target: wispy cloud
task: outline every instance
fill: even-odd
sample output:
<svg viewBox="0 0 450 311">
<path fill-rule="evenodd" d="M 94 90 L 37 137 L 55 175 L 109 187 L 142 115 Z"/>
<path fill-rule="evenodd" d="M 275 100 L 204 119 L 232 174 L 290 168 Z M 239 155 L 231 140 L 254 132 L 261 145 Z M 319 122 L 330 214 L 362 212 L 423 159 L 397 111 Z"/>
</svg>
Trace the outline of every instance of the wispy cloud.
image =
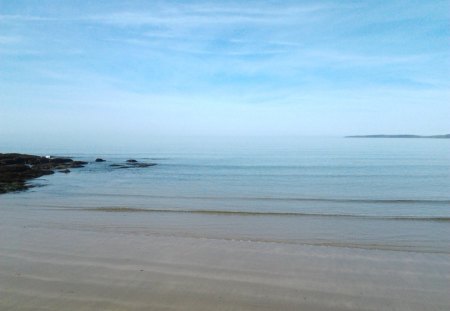
<svg viewBox="0 0 450 311">
<path fill-rule="evenodd" d="M 22 37 L 18 36 L 1 36 L 0 34 L 0 45 L 7 45 L 20 43 L 22 41 Z"/>
<path fill-rule="evenodd" d="M 185 27 L 199 27 L 209 25 L 223 25 L 252 24 L 273 24 L 299 22 L 301 18 L 309 18 L 314 14 L 336 8 L 336 6 L 320 5 L 270 6 L 262 4 L 262 8 L 250 8 L 244 5 L 235 5 L 231 6 L 217 5 L 188 5 L 183 5 L 171 6 L 170 9 L 164 8 L 145 13 L 132 11 L 93 15 L 86 18 L 89 21 L 121 26 L 165 25 L 173 26 L 178 25 Z"/>
<path fill-rule="evenodd" d="M 58 20 L 58 18 L 54 18 L 41 16 L 33 15 L 22 15 L 18 14 L 16 15 L 12 15 L 0 14 L 0 23 L 3 22 L 41 22 Z"/>
</svg>

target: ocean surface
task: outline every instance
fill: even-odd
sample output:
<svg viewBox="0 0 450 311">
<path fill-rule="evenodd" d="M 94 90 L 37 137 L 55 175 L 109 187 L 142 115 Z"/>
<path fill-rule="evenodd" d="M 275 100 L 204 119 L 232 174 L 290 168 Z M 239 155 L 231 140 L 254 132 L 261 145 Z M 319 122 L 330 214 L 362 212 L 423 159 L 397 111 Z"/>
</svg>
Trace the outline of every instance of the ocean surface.
<svg viewBox="0 0 450 311">
<path fill-rule="evenodd" d="M 11 218 L 20 217 L 20 213 L 32 213 L 36 215 L 36 224 L 61 226 L 61 218 L 69 222 L 68 230 L 111 231 L 139 235 L 184 236 L 196 238 L 313 245 L 413 252 L 450 253 L 450 140 L 436 139 L 352 139 L 340 138 L 238 139 L 214 140 L 190 138 L 176 143 L 164 142 L 143 144 L 138 152 L 120 152 L 110 153 L 99 150 L 81 153 L 69 148 L 10 150 L 45 155 L 70 156 L 75 159 L 91 161 L 86 167 L 72 170 L 70 174 L 59 173 L 34 180 L 36 187 L 26 192 L 8 194 L 0 196 L 0 206 Z M 109 165 L 122 162 L 128 159 L 158 164 L 147 168 L 116 169 Z M 101 163 L 93 162 L 98 156 L 108 161 Z"/>
</svg>

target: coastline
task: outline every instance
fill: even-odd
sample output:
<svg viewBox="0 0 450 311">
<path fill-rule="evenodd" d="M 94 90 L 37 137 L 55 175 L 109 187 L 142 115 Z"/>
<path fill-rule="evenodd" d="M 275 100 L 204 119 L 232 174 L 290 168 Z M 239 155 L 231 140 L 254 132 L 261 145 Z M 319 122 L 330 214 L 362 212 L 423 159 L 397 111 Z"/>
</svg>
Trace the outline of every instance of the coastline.
<svg viewBox="0 0 450 311">
<path fill-rule="evenodd" d="M 376 134 L 374 135 L 355 135 L 345 136 L 345 138 L 393 138 L 414 139 L 450 139 L 450 134 L 438 135 L 432 135 L 428 136 L 418 135 L 406 134 L 396 135 L 392 135 Z"/>
</svg>

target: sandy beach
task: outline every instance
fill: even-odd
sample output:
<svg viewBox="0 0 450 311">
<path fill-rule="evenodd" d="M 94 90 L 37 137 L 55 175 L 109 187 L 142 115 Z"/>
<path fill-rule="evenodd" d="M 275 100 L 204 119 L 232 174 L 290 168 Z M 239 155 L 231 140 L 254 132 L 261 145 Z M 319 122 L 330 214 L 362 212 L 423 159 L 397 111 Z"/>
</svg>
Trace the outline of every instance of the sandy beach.
<svg viewBox="0 0 450 311">
<path fill-rule="evenodd" d="M 450 285 L 450 262 L 448 254 L 419 253 L 400 251 L 370 250 L 340 247 L 313 246 L 279 243 L 175 236 L 165 233 L 149 233 L 144 226 L 130 227 L 126 230 L 99 224 L 100 215 L 93 213 L 90 218 L 67 217 L 57 212 L 46 213 L 39 209 L 1 207 L 0 216 L 0 310 L 322 310 L 448 310 L 450 303 L 448 292 Z M 115 213 L 112 217 L 127 219 L 127 213 Z M 72 213 L 88 213 L 83 210 Z"/>
</svg>

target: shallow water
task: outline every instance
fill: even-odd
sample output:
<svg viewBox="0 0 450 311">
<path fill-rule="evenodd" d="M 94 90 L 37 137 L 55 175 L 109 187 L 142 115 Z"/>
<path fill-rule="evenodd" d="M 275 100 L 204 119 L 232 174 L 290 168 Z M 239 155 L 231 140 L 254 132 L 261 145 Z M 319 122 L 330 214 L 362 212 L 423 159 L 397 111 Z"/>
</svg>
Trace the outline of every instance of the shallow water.
<svg viewBox="0 0 450 311">
<path fill-rule="evenodd" d="M 138 152 L 121 154 L 101 151 L 95 153 L 79 153 L 68 149 L 52 150 L 53 154 L 74 156 L 78 159 L 92 161 L 97 157 L 105 158 L 107 162 L 90 164 L 69 174 L 57 174 L 36 180 L 32 183 L 42 186 L 27 192 L 8 194 L 0 197 L 1 208 L 11 208 L 16 213 L 21 209 L 32 210 L 53 217 L 65 217 L 82 222 L 88 231 L 107 224 L 116 230 L 132 231 L 147 234 L 179 235 L 206 238 L 247 240 L 409 251 L 450 253 L 450 141 L 433 139 L 356 139 L 334 138 L 300 138 L 296 139 L 264 140 L 259 139 L 214 141 L 204 139 L 173 143 L 150 143 Z M 130 158 L 159 164 L 148 168 L 114 169 L 108 165 L 122 162 Z M 30 153 L 47 154 L 49 150 L 23 150 Z"/>
</svg>

